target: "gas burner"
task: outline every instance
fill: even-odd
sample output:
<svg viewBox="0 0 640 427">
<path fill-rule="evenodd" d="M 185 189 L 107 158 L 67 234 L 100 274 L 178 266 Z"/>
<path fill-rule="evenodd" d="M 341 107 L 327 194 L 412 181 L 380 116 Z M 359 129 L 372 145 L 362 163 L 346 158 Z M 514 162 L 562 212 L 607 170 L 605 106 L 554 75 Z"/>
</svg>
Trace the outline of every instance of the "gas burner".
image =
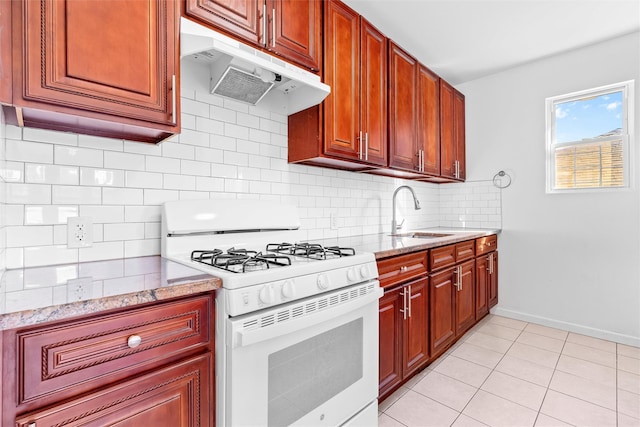
<svg viewBox="0 0 640 427">
<path fill-rule="evenodd" d="M 324 260 L 333 257 L 339 257 L 355 255 L 355 250 L 352 248 L 343 248 L 336 246 L 331 246 L 325 247 L 319 244 L 309 243 L 282 243 L 278 244 L 268 244 L 266 248 L 268 252 L 272 252 L 281 253 L 308 258 L 320 260 Z"/>
<path fill-rule="evenodd" d="M 287 266 L 291 265 L 291 261 L 289 257 L 284 255 L 270 254 L 264 254 L 261 252 L 243 249 L 229 248 L 225 254 L 222 250 L 216 249 L 210 251 L 204 250 L 197 250 L 192 252 L 191 259 L 198 262 L 235 273 L 242 273 L 267 269 L 273 266 Z"/>
</svg>

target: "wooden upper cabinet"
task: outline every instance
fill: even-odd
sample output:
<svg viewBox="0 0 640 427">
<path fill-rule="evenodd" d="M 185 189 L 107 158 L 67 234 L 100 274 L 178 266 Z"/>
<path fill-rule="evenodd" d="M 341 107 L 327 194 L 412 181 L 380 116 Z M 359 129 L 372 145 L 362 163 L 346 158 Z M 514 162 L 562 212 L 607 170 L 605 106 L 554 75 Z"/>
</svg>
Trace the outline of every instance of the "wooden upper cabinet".
<svg viewBox="0 0 640 427">
<path fill-rule="evenodd" d="M 465 147 L 465 100 L 464 95 L 459 92 L 448 83 L 440 79 L 440 123 L 441 145 L 441 176 L 455 180 L 465 181 L 466 176 Z"/>
<path fill-rule="evenodd" d="M 320 71 L 321 59 L 321 48 L 322 2 L 318 0 L 185 0 L 185 11 L 186 15 L 240 40 L 255 46 L 272 52 L 290 61 L 316 72 Z"/>
<path fill-rule="evenodd" d="M 14 103 L 18 108 L 17 123 L 30 126 L 152 142 L 156 142 L 179 132 L 178 11 L 176 2 L 172 0 L 141 0 L 115 3 L 109 0 L 41 0 L 13 2 L 13 35 Z"/>
<path fill-rule="evenodd" d="M 316 72 L 320 70 L 322 42 L 321 37 L 322 31 L 321 27 L 322 3 L 318 0 L 267 0 L 266 5 L 268 25 L 267 32 L 268 36 L 265 42 L 267 49 Z"/>
<path fill-rule="evenodd" d="M 439 108 L 440 78 L 425 66 L 420 65 L 418 71 L 418 118 L 417 141 L 417 148 L 422 151 L 421 160 L 421 171 L 426 174 L 440 176 L 440 113 Z"/>
<path fill-rule="evenodd" d="M 265 1 L 253 0 L 186 0 L 185 7 L 185 14 L 200 20 L 215 27 L 253 44 L 258 44 L 263 43 L 263 27 L 261 24 L 262 6 Z"/>
<path fill-rule="evenodd" d="M 418 61 L 390 40 L 389 45 L 389 166 L 396 168 L 413 171 L 418 170 L 418 153 L 416 149 L 415 137 L 417 120 L 416 96 L 417 90 L 417 75 Z"/>
<path fill-rule="evenodd" d="M 7 1 L 0 1 L 0 104 L 12 104 L 12 69 L 11 46 L 11 2 Z"/>
<path fill-rule="evenodd" d="M 360 41 L 360 124 L 364 140 L 364 160 L 369 163 L 382 166 L 387 165 L 387 75 L 387 38 L 361 16 Z"/>
<path fill-rule="evenodd" d="M 360 145 L 359 106 L 361 102 L 360 98 L 359 77 L 360 68 L 359 23 L 359 15 L 340 1 L 326 1 L 325 6 L 325 39 L 324 82 L 331 87 L 331 92 L 323 102 L 325 130 L 324 153 L 330 155 L 349 160 L 360 160 L 362 156 Z"/>
</svg>

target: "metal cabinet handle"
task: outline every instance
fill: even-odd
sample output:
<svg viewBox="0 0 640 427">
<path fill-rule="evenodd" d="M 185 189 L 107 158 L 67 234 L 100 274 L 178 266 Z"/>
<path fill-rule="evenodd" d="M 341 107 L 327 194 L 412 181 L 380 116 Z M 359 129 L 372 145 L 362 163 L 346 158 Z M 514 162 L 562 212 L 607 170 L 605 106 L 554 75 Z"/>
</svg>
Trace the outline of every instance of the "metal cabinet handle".
<svg viewBox="0 0 640 427">
<path fill-rule="evenodd" d="M 25 427 L 36 427 L 36 422 L 31 422 Z"/>
<path fill-rule="evenodd" d="M 172 87 L 172 121 L 173 125 L 177 125 L 176 109 L 177 111 L 177 96 L 176 79 L 176 75 L 174 74 L 171 81 Z"/>
<path fill-rule="evenodd" d="M 272 32 L 271 36 L 272 44 L 271 42 L 272 47 L 275 47 L 276 41 L 276 10 L 274 7 L 272 10 Z"/>
<path fill-rule="evenodd" d="M 364 148 L 365 161 L 368 161 L 368 151 L 369 147 L 368 140 L 368 132 L 366 132 L 365 135 L 365 150 Z"/>
<path fill-rule="evenodd" d="M 409 285 L 408 288 L 408 317 L 411 317 L 411 308 L 412 303 L 411 298 L 411 285 Z"/>
<path fill-rule="evenodd" d="M 401 313 L 403 313 L 403 320 L 406 320 L 407 318 L 407 298 L 406 300 L 407 294 L 406 290 L 402 292 L 403 300 L 403 309 L 400 310 Z"/>
<path fill-rule="evenodd" d="M 400 268 L 400 272 L 404 273 L 405 272 L 409 269 L 408 268 L 407 266 L 401 266 Z"/>
<path fill-rule="evenodd" d="M 132 335 L 128 338 L 127 343 L 128 347 L 130 348 L 134 348 L 138 347 L 141 343 L 142 339 L 141 338 L 139 335 Z"/>
<path fill-rule="evenodd" d="M 268 43 L 267 24 L 267 19 L 266 4 L 267 3 L 263 4 L 263 18 L 262 16 L 263 22 L 263 39 L 264 37 L 262 44 L 267 47 Z"/>
<path fill-rule="evenodd" d="M 363 156 L 363 133 L 361 130 L 359 133 L 359 159 L 362 160 Z"/>
</svg>

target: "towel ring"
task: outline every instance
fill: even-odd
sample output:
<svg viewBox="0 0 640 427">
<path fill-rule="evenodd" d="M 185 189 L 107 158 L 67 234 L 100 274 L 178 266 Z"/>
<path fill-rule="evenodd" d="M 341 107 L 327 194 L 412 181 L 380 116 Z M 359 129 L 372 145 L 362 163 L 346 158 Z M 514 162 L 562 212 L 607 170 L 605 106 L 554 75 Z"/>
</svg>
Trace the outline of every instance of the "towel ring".
<svg viewBox="0 0 640 427">
<path fill-rule="evenodd" d="M 498 188 L 503 189 L 509 187 L 511 183 L 511 177 L 507 173 L 502 170 L 501 169 L 493 178 L 493 184 Z"/>
</svg>

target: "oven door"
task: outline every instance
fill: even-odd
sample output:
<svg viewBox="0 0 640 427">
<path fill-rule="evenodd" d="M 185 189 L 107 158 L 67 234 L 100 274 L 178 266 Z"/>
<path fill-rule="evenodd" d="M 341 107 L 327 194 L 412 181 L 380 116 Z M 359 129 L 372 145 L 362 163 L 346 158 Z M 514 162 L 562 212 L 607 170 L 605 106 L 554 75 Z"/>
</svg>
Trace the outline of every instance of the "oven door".
<svg viewBox="0 0 640 427">
<path fill-rule="evenodd" d="M 256 313 L 229 319 L 227 331 L 224 426 L 339 426 L 376 401 L 378 388 L 378 300 L 382 293 L 377 280 L 354 286 Z"/>
</svg>

